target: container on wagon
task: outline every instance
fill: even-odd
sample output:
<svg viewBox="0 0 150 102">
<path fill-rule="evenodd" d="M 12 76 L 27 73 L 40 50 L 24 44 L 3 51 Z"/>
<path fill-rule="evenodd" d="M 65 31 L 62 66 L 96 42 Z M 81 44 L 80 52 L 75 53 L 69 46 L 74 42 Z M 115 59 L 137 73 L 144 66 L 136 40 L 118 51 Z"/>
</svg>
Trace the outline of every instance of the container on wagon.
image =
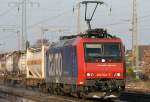
<svg viewBox="0 0 150 102">
<path fill-rule="evenodd" d="M 10 73 L 11 72 L 18 73 L 19 71 L 19 69 L 18 64 L 21 52 L 19 51 L 15 51 L 11 53 L 8 53 L 6 56 L 6 71 Z"/>
<path fill-rule="evenodd" d="M 0 57 L 0 72 L 1 74 L 5 73 L 6 67 L 6 59 L 5 58 L 6 54 L 1 54 Z"/>
<path fill-rule="evenodd" d="M 26 72 L 27 78 L 36 79 L 44 79 L 45 77 L 45 71 L 44 73 L 45 69 L 45 64 L 46 56 L 45 58 L 46 50 L 46 46 L 42 46 L 41 48 L 31 48 L 27 49 L 26 60 L 26 65 L 27 65 L 26 69 L 27 67 Z"/>
<path fill-rule="evenodd" d="M 18 64 L 19 72 L 22 74 L 26 74 L 26 53 L 24 52 L 22 52 L 19 59 Z"/>
</svg>

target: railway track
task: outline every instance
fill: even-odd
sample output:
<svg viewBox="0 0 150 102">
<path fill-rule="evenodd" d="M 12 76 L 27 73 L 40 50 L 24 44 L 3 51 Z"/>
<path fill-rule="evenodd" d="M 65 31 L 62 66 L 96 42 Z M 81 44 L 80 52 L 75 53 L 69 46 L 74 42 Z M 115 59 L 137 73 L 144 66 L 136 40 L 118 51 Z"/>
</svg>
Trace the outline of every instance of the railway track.
<svg viewBox="0 0 150 102">
<path fill-rule="evenodd" d="M 62 99 L 57 97 L 57 98 L 53 96 L 49 96 L 45 94 L 43 94 L 39 92 L 35 92 L 28 90 L 26 90 L 22 88 L 17 88 L 2 86 L 0 86 L 0 97 L 4 98 L 8 100 L 11 98 L 11 101 L 16 102 L 21 102 L 23 100 L 24 100 L 23 102 L 29 102 L 27 101 L 36 102 L 49 102 L 47 101 L 51 100 L 51 102 L 53 102 L 54 98 L 56 102 L 58 101 L 56 100 L 62 100 Z M 66 101 L 68 102 L 69 102 L 71 101 Z M 65 101 L 67 100 L 63 100 Z"/>
<path fill-rule="evenodd" d="M 0 98 L 0 102 L 11 102 L 11 101 L 5 98 L 1 97 Z"/>
<path fill-rule="evenodd" d="M 52 95 L 41 93 L 37 91 L 33 91 L 21 88 L 17 88 L 2 86 L 0 86 L 0 97 L 2 97 L 9 100 L 11 99 L 11 102 L 22 102 L 22 100 L 24 100 L 23 102 L 110 102 L 110 100 L 106 100 L 106 99 L 104 100 L 96 98 L 92 99 L 94 98 L 83 99 L 75 98 L 76 97 L 62 96 Z"/>
<path fill-rule="evenodd" d="M 37 91 L 29 90 L 22 88 L 17 88 L 2 86 L 0 86 L 0 102 L 109 102 L 111 101 L 107 99 L 102 99 L 104 100 L 97 98 L 80 99 L 76 98 L 67 96 L 62 96 L 52 95 L 41 93 Z M 139 93 L 130 91 L 126 91 L 122 93 L 120 99 L 112 100 L 111 102 L 146 102 L 150 102 L 150 94 L 146 93 Z"/>
<path fill-rule="evenodd" d="M 150 102 L 150 93 L 146 93 L 134 91 L 129 90 L 131 91 L 127 91 L 123 93 L 122 92 L 120 99 L 124 101 L 131 102 Z"/>
</svg>

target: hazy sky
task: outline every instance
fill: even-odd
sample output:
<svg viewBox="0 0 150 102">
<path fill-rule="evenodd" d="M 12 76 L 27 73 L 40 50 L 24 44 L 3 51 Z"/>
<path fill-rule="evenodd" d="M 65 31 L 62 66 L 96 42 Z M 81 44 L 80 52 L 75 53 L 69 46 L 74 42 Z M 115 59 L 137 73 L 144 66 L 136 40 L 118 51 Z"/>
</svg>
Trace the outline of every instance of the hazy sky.
<svg viewBox="0 0 150 102">
<path fill-rule="evenodd" d="M 27 9 L 27 15 L 28 35 L 28 39 L 32 44 L 38 39 L 41 37 L 41 27 L 49 29 L 50 30 L 45 32 L 45 37 L 49 39 L 51 41 L 55 41 L 57 40 L 59 35 L 58 32 L 54 32 L 60 29 L 65 29 L 64 34 L 75 34 L 76 30 L 76 11 L 73 12 L 73 8 L 79 0 L 26 0 L 28 1 L 37 2 L 41 5 L 39 6 L 35 4 L 33 5 L 28 4 Z M 92 24 L 92 28 L 97 27 L 95 28 L 102 27 L 107 28 L 110 34 L 116 35 L 122 38 L 127 48 L 131 48 L 131 33 L 129 30 L 131 27 L 132 4 L 132 0 L 102 0 L 105 2 L 111 7 L 112 7 L 112 11 L 110 14 L 109 9 L 109 7 L 103 6 L 99 6 L 93 19 Z M 21 27 L 21 8 L 19 9 L 13 3 L 13 2 L 22 1 L 20 0 L 0 0 L 0 51 L 7 51 L 14 50 L 18 49 L 19 46 L 18 41 L 18 37 L 16 31 L 18 29 L 22 28 Z M 139 20 L 139 43 L 142 44 L 150 44 L 150 20 L 150 10 L 149 8 L 150 4 L 150 0 L 138 0 Z M 84 8 L 82 6 L 81 8 L 81 28 L 83 32 L 86 28 L 86 25 L 84 21 L 84 16 L 83 12 Z M 15 30 L 3 30 L 3 28 L 12 29 L 17 29 Z M 66 33 L 69 32 L 71 33 Z"/>
</svg>

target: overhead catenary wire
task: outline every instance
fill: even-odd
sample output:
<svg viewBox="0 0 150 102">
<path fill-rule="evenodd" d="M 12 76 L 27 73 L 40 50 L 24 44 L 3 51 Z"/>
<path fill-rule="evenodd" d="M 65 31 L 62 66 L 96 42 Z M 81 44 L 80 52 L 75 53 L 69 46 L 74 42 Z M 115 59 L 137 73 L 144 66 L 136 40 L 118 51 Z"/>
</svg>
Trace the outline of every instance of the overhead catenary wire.
<svg viewBox="0 0 150 102">
<path fill-rule="evenodd" d="M 74 9 L 70 9 L 61 13 L 54 16 L 49 17 L 38 22 L 29 26 L 28 25 L 28 29 L 34 28 L 36 26 L 44 23 L 48 21 L 57 19 L 67 14 L 72 13 L 79 8 L 72 8 Z"/>
<path fill-rule="evenodd" d="M 0 16 L 3 16 L 7 14 L 14 9 L 16 8 L 13 7 L 9 9 L 8 9 L 5 11 L 1 13 L 0 12 Z"/>
<path fill-rule="evenodd" d="M 16 36 L 14 35 L 13 37 L 12 34 L 11 32 L 10 34 L 2 37 L 0 37 L 1 42 L 3 40 L 4 42 L 7 38 L 8 39 Z"/>
<path fill-rule="evenodd" d="M 143 22 L 146 21 L 149 17 L 150 19 L 150 14 L 143 16 L 139 19 L 142 23 Z"/>
<path fill-rule="evenodd" d="M 56 19 L 66 14 L 71 13 L 69 12 L 73 10 L 69 10 L 64 12 L 63 12 L 55 16 L 51 17 L 48 18 L 40 21 L 32 25 L 28 26 L 28 29 L 32 28 L 43 23 L 47 22 L 47 21 Z M 127 24 L 123 22 L 117 22 L 115 23 L 103 25 L 101 26 L 114 26 L 122 24 Z M 8 13 L 13 9 L 11 8 L 9 9 L 4 12 L 0 14 L 0 16 L 3 15 L 7 14 Z M 150 17 L 150 15 L 144 15 L 146 16 L 142 16 L 140 19 L 140 20 L 144 19 L 145 22 L 145 18 L 146 18 Z M 127 21 L 125 22 L 129 22 L 131 21 Z"/>
<path fill-rule="evenodd" d="M 102 25 L 100 26 L 116 26 L 117 25 L 128 24 L 128 22 L 116 22 L 114 23 Z"/>
<path fill-rule="evenodd" d="M 36 26 L 46 22 L 50 20 L 54 20 L 54 19 L 60 18 L 61 16 L 65 15 L 65 14 L 72 13 L 70 11 L 72 11 L 72 10 L 69 10 L 59 14 L 52 17 L 46 18 L 46 19 L 40 21 L 32 25 L 28 26 L 28 29 L 34 28 Z M 128 21 L 115 22 L 116 23 L 106 24 L 106 25 L 102 25 L 102 26 L 116 26 L 116 25 L 120 25 L 120 24 L 127 24 L 127 23 L 130 23 L 132 21 L 128 20 Z M 141 17 L 141 18 L 138 19 L 142 21 L 143 19 L 150 17 L 150 15 L 146 15 Z M 74 9 L 73 9 L 74 10 Z M 145 21 L 145 20 L 144 21 Z"/>
<path fill-rule="evenodd" d="M 43 23 L 51 19 L 53 20 L 53 18 L 56 19 L 57 19 L 57 17 L 62 16 L 62 15 L 67 13 L 68 12 L 64 12 L 62 13 L 52 17 L 50 17 L 46 19 L 42 20 L 37 23 L 34 24 L 28 27 L 30 27 L 35 26 L 39 24 Z M 7 10 L 2 13 L 0 13 L 0 16 L 2 16 L 9 13 L 11 11 L 16 7 L 13 7 Z M 150 17 L 150 14 L 143 16 L 139 18 L 140 20 Z M 112 25 L 111 24 L 108 24 L 108 25 Z M 117 24 L 115 25 L 118 25 L 119 23 Z M 68 10 L 71 11 L 73 10 Z M 126 21 L 129 22 L 131 21 Z M 112 24 L 113 25 L 114 25 L 116 24 Z M 122 24 L 121 22 L 120 25 L 121 24 Z M 55 17 L 56 17 L 56 18 L 55 18 Z"/>
<path fill-rule="evenodd" d="M 128 24 L 132 21 L 128 20 L 124 21 L 126 20 L 118 22 L 108 24 L 102 25 L 100 26 L 115 26 L 124 24 Z M 139 18 L 139 20 L 141 23 L 147 20 L 148 19 L 144 19 L 150 17 L 150 15 L 144 15 L 146 16 L 141 16 L 143 17 Z"/>
<path fill-rule="evenodd" d="M 52 17 L 49 17 L 38 22 L 29 26 L 28 25 L 28 29 L 30 29 L 36 26 L 46 22 L 50 20 L 53 20 L 59 18 L 59 17 L 65 15 L 63 14 L 71 13 L 69 12 L 63 12 L 63 13 L 56 15 Z"/>
</svg>

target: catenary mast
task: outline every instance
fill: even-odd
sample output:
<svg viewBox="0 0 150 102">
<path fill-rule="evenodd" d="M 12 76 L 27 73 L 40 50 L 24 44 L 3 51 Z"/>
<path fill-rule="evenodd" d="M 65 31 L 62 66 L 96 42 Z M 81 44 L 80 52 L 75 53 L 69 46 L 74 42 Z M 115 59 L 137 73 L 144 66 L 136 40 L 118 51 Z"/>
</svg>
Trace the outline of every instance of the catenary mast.
<svg viewBox="0 0 150 102">
<path fill-rule="evenodd" d="M 132 14 L 133 12 L 132 17 L 132 46 L 133 60 L 133 67 L 137 72 L 139 68 L 139 56 L 138 41 L 138 33 L 139 35 L 138 28 L 138 14 L 137 7 L 138 9 L 137 4 L 137 0 L 133 0 L 133 10 Z M 137 75 L 136 76 L 137 78 Z"/>
</svg>

